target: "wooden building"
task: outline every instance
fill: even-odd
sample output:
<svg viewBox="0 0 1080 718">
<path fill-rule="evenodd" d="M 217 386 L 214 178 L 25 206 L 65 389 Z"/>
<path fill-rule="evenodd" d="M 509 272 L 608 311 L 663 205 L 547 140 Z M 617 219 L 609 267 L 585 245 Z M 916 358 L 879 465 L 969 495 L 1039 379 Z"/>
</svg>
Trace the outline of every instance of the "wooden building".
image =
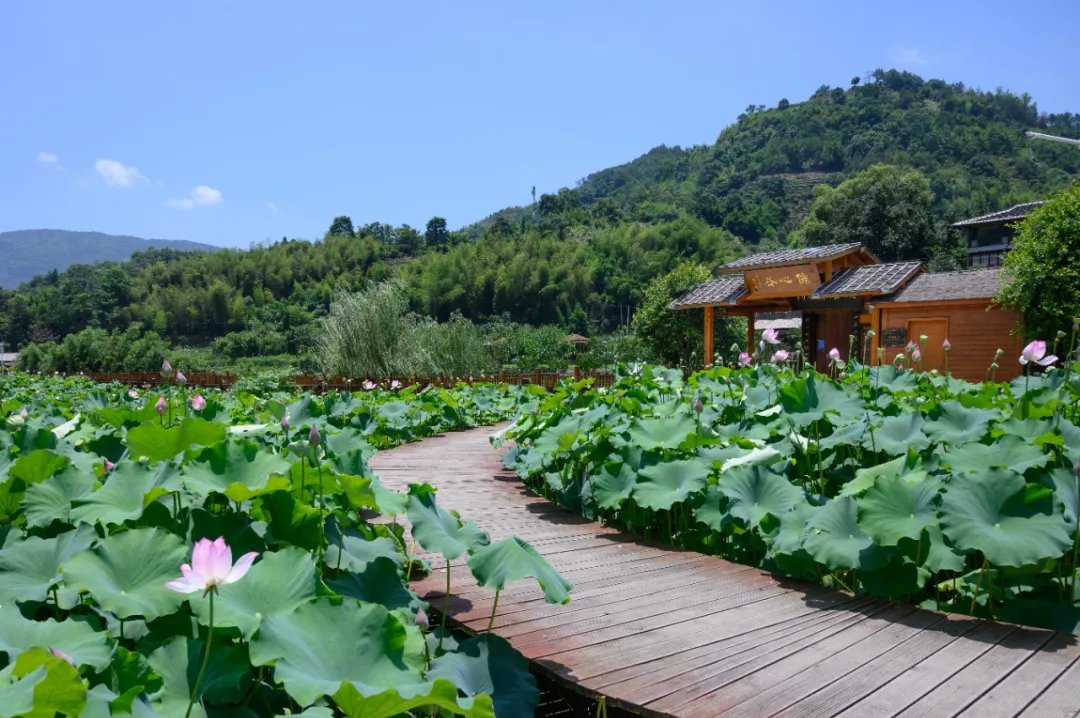
<svg viewBox="0 0 1080 718">
<path fill-rule="evenodd" d="M 1016 225 L 1041 205 L 1043 201 L 1036 201 L 1016 205 L 1007 209 L 956 222 L 950 226 L 964 233 L 966 242 L 969 268 L 998 267 L 1002 265 L 1004 257 L 1011 247 L 1015 235 Z"/>
<path fill-rule="evenodd" d="M 944 339 L 951 340 L 950 371 L 956 376 L 973 381 L 982 381 L 998 347 L 1007 353 L 999 362 L 998 380 L 1017 376 L 1020 341 L 1013 335 L 1018 316 L 990 305 L 1000 286 L 1000 269 L 928 274 L 921 262 L 883 263 L 858 243 L 769 252 L 746 257 L 718 268 L 720 276 L 693 289 L 671 303 L 672 310 L 703 309 L 705 330 L 704 354 L 710 364 L 714 355 L 713 332 L 715 316 L 744 316 L 748 321 L 747 352 L 755 353 L 756 315 L 769 312 L 798 312 L 801 319 L 801 348 L 804 357 L 820 371 L 828 371 L 828 352 L 835 347 L 846 362 L 853 337 L 856 354 L 862 351 L 868 330 L 873 329 L 875 336 L 868 346 L 867 360 L 876 365 L 878 345 L 885 349 L 885 361 L 891 361 L 911 342 L 926 334 L 921 368 L 944 370 Z"/>
</svg>

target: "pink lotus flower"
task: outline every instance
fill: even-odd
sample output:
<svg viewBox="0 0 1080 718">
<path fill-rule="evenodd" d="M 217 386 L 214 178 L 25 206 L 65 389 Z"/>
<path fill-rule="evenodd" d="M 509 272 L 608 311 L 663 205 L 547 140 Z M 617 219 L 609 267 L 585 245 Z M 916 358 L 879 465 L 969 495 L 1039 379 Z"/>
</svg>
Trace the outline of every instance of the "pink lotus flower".
<svg viewBox="0 0 1080 718">
<path fill-rule="evenodd" d="M 187 380 L 185 375 L 181 371 L 177 371 L 175 379 L 177 384 L 182 386 L 186 384 Z"/>
<path fill-rule="evenodd" d="M 28 410 L 26 407 L 22 407 L 19 412 L 19 417 L 24 420 L 28 419 L 29 414 Z"/>
<path fill-rule="evenodd" d="M 394 391 L 398 390 L 402 388 L 402 383 L 395 379 L 390 382 L 390 389 Z"/>
<path fill-rule="evenodd" d="M 243 555 L 233 564 L 231 549 L 220 536 L 214 542 L 204 538 L 196 542 L 193 549 L 191 564 L 183 564 L 180 568 L 183 577 L 163 584 L 168 588 L 174 591 L 187 594 L 202 590 L 205 594 L 217 590 L 217 586 L 234 583 L 239 580 L 247 573 L 258 554 L 257 552 L 250 552 Z"/>
<path fill-rule="evenodd" d="M 104 473 L 109 473 L 115 468 L 115 464 L 107 459 L 103 459 L 103 465 Z"/>
<path fill-rule="evenodd" d="M 309 442 L 312 446 L 316 446 L 320 445 L 321 441 L 321 436 L 317 426 L 317 424 L 312 424 L 309 434 Z"/>
<path fill-rule="evenodd" d="M 164 397 L 159 397 L 155 405 L 155 411 L 160 415 L 164 415 L 168 409 L 167 404 Z"/>
<path fill-rule="evenodd" d="M 71 655 L 58 649 L 54 648 L 49 649 L 50 654 L 57 658 L 64 660 L 72 666 L 77 668 L 78 667 Z"/>
<path fill-rule="evenodd" d="M 370 391 L 376 388 L 376 384 L 369 380 L 365 380 L 362 385 L 362 388 L 366 391 Z"/>
<path fill-rule="evenodd" d="M 834 347 L 828 353 L 829 358 L 832 362 L 836 362 L 840 360 L 841 356 L 838 348 Z"/>
<path fill-rule="evenodd" d="M 137 390 L 133 389 L 132 389 L 128 391 L 128 397 L 132 399 L 137 399 L 139 398 L 139 394 Z"/>
<path fill-rule="evenodd" d="M 921 352 L 919 348 L 915 348 L 912 352 L 911 357 L 913 362 L 921 362 L 922 358 Z"/>
<path fill-rule="evenodd" d="M 951 350 L 951 344 L 947 337 L 943 342 L 942 346 L 945 351 L 947 352 Z"/>
<path fill-rule="evenodd" d="M 206 408 L 207 403 L 202 395 L 197 394 L 192 397 L 190 401 L 192 408 L 196 411 L 201 411 Z"/>
<path fill-rule="evenodd" d="M 290 424 L 290 422 L 288 414 L 283 414 L 279 422 L 282 429 L 288 431 Z"/>
<path fill-rule="evenodd" d="M 165 375 L 171 375 L 173 369 L 169 361 L 166 358 L 163 362 L 161 372 Z"/>
<path fill-rule="evenodd" d="M 743 366 L 748 366 L 752 363 L 752 358 L 750 354 L 746 352 L 741 352 L 738 357 L 739 364 Z"/>
<path fill-rule="evenodd" d="M 779 344 L 778 331 L 772 328 L 766 328 L 762 334 L 762 340 L 767 343 L 773 345 Z"/>
<path fill-rule="evenodd" d="M 786 361 L 789 359 L 789 352 L 783 349 L 778 350 L 772 355 L 771 360 L 774 363 L 778 363 Z"/>
<path fill-rule="evenodd" d="M 1031 363 L 1046 367 L 1054 363 L 1059 359 L 1054 355 L 1046 355 L 1046 342 L 1042 340 L 1035 340 L 1025 346 L 1021 353 L 1019 361 L 1022 366 Z"/>
</svg>

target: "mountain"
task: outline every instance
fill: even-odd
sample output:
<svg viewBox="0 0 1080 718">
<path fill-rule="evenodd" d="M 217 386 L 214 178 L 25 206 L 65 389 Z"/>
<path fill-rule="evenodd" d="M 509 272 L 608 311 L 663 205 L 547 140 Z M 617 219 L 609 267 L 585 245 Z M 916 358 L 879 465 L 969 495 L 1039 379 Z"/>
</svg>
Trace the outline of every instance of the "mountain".
<svg viewBox="0 0 1080 718">
<path fill-rule="evenodd" d="M 127 235 L 111 235 L 98 232 L 73 231 L 52 229 L 32 229 L 0 232 L 0 253 L 5 259 L 0 265 L 0 287 L 14 287 L 34 277 L 54 270 L 61 271 L 74 264 L 91 264 L 96 262 L 125 260 L 136 252 L 152 248 L 170 249 L 178 251 L 215 251 L 219 248 L 210 245 L 182 240 L 145 239 Z"/>
</svg>

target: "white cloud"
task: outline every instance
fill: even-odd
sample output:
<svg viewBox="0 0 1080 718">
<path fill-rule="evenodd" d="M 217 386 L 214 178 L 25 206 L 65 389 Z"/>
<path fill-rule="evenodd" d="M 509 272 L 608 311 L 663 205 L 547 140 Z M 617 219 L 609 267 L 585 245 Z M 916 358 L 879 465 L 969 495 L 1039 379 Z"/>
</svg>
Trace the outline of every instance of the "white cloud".
<svg viewBox="0 0 1080 718">
<path fill-rule="evenodd" d="M 147 178 L 140 173 L 136 168 L 127 166 L 118 161 L 107 159 L 100 159 L 95 162 L 95 168 L 106 184 L 112 186 L 124 188 L 131 188 L 137 181 L 148 182 Z"/>
<path fill-rule="evenodd" d="M 37 156 L 37 161 L 44 164 L 54 164 L 58 161 L 58 157 L 56 154 L 47 152 L 39 152 Z"/>
<path fill-rule="evenodd" d="M 189 197 L 176 199 L 170 199 L 166 201 L 166 205 L 173 208 L 189 210 L 197 206 L 209 206 L 223 203 L 223 197 L 220 191 L 212 187 L 205 185 L 198 185 L 191 190 Z"/>
<path fill-rule="evenodd" d="M 898 64 L 912 66 L 921 66 L 929 64 L 929 59 L 924 55 L 920 49 L 913 47 L 896 47 L 893 52 L 892 57 L 893 62 Z"/>
<path fill-rule="evenodd" d="M 276 214 L 279 210 L 278 206 L 274 202 L 270 201 L 266 203 L 267 209 Z"/>
</svg>

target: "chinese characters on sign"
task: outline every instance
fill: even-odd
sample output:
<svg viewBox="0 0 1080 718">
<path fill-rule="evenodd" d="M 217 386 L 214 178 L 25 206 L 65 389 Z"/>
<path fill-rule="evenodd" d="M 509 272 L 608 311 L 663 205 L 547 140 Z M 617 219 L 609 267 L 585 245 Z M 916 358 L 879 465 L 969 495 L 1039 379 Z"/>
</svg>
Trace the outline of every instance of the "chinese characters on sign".
<svg viewBox="0 0 1080 718">
<path fill-rule="evenodd" d="M 816 264 L 801 265 L 745 271 L 744 278 L 750 298 L 769 297 L 791 297 L 808 295 L 821 286 Z"/>
</svg>

